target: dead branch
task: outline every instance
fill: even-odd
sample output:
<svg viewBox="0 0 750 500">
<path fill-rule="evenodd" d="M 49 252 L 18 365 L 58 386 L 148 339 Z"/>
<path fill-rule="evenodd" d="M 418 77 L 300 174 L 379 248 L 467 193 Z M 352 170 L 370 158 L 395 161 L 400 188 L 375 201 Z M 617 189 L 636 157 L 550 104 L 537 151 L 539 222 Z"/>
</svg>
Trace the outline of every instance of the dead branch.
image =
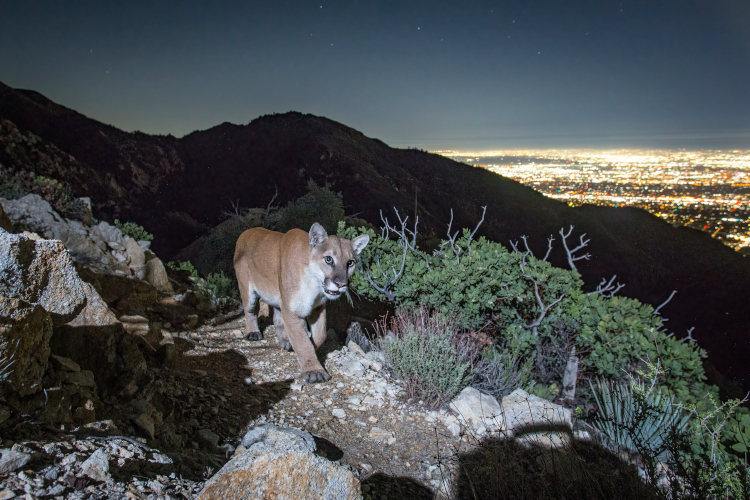
<svg viewBox="0 0 750 500">
<path fill-rule="evenodd" d="M 602 278 L 601 283 L 597 286 L 596 290 L 587 294 L 588 295 L 600 294 L 604 297 L 611 298 L 622 288 L 626 285 L 618 282 L 616 287 L 612 284 L 617 275 L 613 275 L 613 277 L 607 282 L 606 278 Z"/>
<path fill-rule="evenodd" d="M 584 259 L 588 260 L 591 256 L 588 252 L 584 255 L 576 257 L 574 254 L 578 251 L 586 247 L 590 240 L 584 240 L 586 233 L 583 233 L 580 237 L 580 244 L 571 250 L 567 244 L 567 239 L 571 234 L 574 227 L 572 224 L 566 235 L 563 228 L 558 232 L 561 234 L 564 247 L 567 254 L 569 264 L 574 271 L 578 271 L 575 265 L 575 261 Z"/>
<path fill-rule="evenodd" d="M 386 234 L 383 238 L 387 238 L 390 234 L 392 232 L 398 236 L 403 246 L 410 251 L 422 257 L 425 261 L 427 268 L 430 269 L 429 260 L 428 256 L 423 253 L 416 248 L 416 239 L 418 231 L 418 216 L 415 217 L 414 229 L 410 230 L 407 226 L 408 216 L 402 219 L 397 209 L 393 207 L 399 221 L 401 228 L 400 230 L 395 227 L 390 226 L 387 218 L 383 217 L 382 210 L 380 212 L 381 220 L 384 224 L 384 226 L 381 230 L 381 235 Z"/>
<path fill-rule="evenodd" d="M 660 315 L 659 310 L 663 307 L 668 303 L 670 302 L 673 297 L 677 292 L 677 290 L 673 290 L 669 297 L 660 305 L 654 310 L 653 315 Z M 664 321 L 668 321 L 665 319 L 661 320 Z"/>
<path fill-rule="evenodd" d="M 534 335 L 538 337 L 538 333 L 537 329 L 541 324 L 548 311 L 564 298 L 564 293 L 552 303 L 545 305 L 541 297 L 539 290 L 539 282 L 533 277 L 525 272 L 526 260 L 527 254 L 523 254 L 522 262 L 520 264 L 521 273 L 523 277 L 530 280 L 534 283 L 535 295 L 536 299 L 541 311 L 538 317 L 530 324 L 524 325 L 526 329 L 531 329 Z"/>
</svg>

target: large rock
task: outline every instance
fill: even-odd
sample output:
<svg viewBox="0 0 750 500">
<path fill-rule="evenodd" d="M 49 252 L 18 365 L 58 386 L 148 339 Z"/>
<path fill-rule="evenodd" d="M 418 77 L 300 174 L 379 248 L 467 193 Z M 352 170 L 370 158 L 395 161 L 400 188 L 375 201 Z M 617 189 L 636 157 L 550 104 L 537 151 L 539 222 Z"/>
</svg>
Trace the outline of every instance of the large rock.
<svg viewBox="0 0 750 500">
<path fill-rule="evenodd" d="M 572 412 L 568 409 L 527 392 L 521 389 L 517 389 L 509 395 L 503 398 L 502 402 L 504 429 L 514 433 L 535 427 L 572 428 Z"/>
<path fill-rule="evenodd" d="M 162 292 L 172 294 L 173 290 L 171 285 L 165 268 L 161 260 L 157 258 L 152 258 L 145 264 L 144 275 L 144 279 L 158 290 Z"/>
<path fill-rule="evenodd" d="M 31 455 L 9 449 L 2 449 L 0 452 L 0 475 L 4 475 L 14 471 L 24 466 L 31 460 Z M 5 498 L 11 498 L 10 496 Z"/>
<path fill-rule="evenodd" d="M 313 453 L 315 446 L 313 438 L 309 433 L 295 429 L 279 428 L 273 425 L 263 425 L 249 430 L 233 458 L 207 482 L 197 499 L 204 500 L 219 498 L 229 500 L 238 499 L 272 498 L 276 500 L 348 500 L 361 499 L 360 483 L 351 472 Z"/>
<path fill-rule="evenodd" d="M 13 353 L 14 361 L 9 379 L 11 385 L 20 396 L 32 394 L 41 390 L 41 384 L 44 374 L 47 369 L 50 352 L 49 342 L 53 332 L 53 324 L 49 313 L 38 304 L 31 304 L 20 299 L 0 296 L 0 338 L 7 342 L 7 354 Z"/>
<path fill-rule="evenodd" d="M 100 326 L 113 325 L 119 323 L 117 318 L 91 284 L 84 282 L 83 284 L 84 290 L 87 300 L 86 306 L 77 317 L 67 324 L 74 327 L 81 326 Z"/>
<path fill-rule="evenodd" d="M 136 274 L 143 279 L 145 259 L 143 246 L 131 238 L 124 235 L 120 229 L 103 221 L 93 226 L 89 225 L 93 220 L 89 212 L 90 200 L 83 199 L 79 200 L 83 208 L 83 221 L 65 219 L 52 209 L 49 203 L 36 194 L 30 194 L 16 200 L 7 200 L 0 198 L 0 204 L 16 227 L 38 233 L 48 239 L 61 240 L 75 261 L 100 273 L 126 275 Z"/>
<path fill-rule="evenodd" d="M 55 240 L 34 240 L 22 234 L 17 235 L 3 232 L 0 235 L 0 295 L 11 298 L 18 298 L 30 303 L 40 305 L 49 312 L 55 327 L 64 324 L 72 320 L 82 311 L 86 304 L 86 296 L 84 287 L 63 244 Z"/>
<path fill-rule="evenodd" d="M 503 410 L 494 397 L 489 395 L 484 394 L 472 387 L 466 387 L 448 406 L 456 415 L 460 423 L 471 430 L 476 434 L 480 436 L 488 432 L 497 431 L 504 428 L 503 421 Z"/>
</svg>

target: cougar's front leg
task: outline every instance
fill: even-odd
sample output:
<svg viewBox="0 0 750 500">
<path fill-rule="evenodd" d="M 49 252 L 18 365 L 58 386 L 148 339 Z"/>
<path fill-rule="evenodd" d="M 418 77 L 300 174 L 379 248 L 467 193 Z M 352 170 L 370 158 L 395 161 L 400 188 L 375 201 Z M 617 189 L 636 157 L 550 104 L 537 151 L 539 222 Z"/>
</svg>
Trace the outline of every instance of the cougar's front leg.
<svg viewBox="0 0 750 500">
<path fill-rule="evenodd" d="M 322 305 L 313 310 L 309 318 L 312 335 L 312 342 L 317 350 L 325 341 L 327 337 L 326 324 L 326 309 L 325 305 Z"/>
<path fill-rule="evenodd" d="M 286 331 L 281 310 L 277 308 L 273 308 L 273 319 L 274 327 L 277 338 L 278 343 L 281 348 L 289 351 L 293 351 L 293 348 Z"/>
<path fill-rule="evenodd" d="M 282 303 L 282 315 L 287 336 L 294 350 L 298 357 L 302 373 L 302 380 L 307 383 L 327 382 L 331 378 L 319 362 L 315 354 L 315 349 L 307 334 L 307 330 L 305 324 L 305 319 L 299 317 L 293 312 L 283 307 Z"/>
<path fill-rule="evenodd" d="M 253 341 L 262 340 L 263 336 L 259 328 L 257 320 L 257 316 L 259 308 L 259 299 L 258 294 L 251 290 L 247 284 L 239 283 L 240 294 L 241 298 L 243 311 L 245 316 L 245 339 Z"/>
</svg>

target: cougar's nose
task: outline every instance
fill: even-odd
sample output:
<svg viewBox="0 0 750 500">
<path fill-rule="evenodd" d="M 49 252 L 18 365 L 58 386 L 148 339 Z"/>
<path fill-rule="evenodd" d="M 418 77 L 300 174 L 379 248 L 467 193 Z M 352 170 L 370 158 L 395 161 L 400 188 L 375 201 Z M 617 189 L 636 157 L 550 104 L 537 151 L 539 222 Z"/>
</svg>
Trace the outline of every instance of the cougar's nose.
<svg viewBox="0 0 750 500">
<path fill-rule="evenodd" d="M 346 286 L 348 284 L 345 282 L 335 281 L 335 284 L 340 288 L 342 288 Z"/>
</svg>

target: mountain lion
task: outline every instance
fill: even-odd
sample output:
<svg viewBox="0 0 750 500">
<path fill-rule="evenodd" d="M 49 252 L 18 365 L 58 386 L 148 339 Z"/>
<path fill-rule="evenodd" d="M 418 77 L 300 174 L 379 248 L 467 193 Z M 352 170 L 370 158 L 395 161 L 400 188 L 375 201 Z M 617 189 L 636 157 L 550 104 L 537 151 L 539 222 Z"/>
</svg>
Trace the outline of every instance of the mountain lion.
<svg viewBox="0 0 750 500">
<path fill-rule="evenodd" d="M 237 242 L 234 257 L 234 265 L 246 321 L 246 339 L 259 341 L 263 338 L 257 323 L 258 299 L 263 301 L 274 309 L 273 320 L 277 337 L 282 348 L 295 351 L 302 370 L 302 380 L 308 383 L 322 382 L 331 379 L 315 356 L 315 351 L 326 339 L 326 301 L 338 299 L 347 289 L 348 281 L 354 271 L 355 260 L 370 240 L 368 235 L 361 235 L 351 240 L 330 236 L 319 223 L 313 223 L 309 234 L 299 229 L 293 229 L 284 234 L 262 228 L 252 228 L 242 233 Z"/>
</svg>

